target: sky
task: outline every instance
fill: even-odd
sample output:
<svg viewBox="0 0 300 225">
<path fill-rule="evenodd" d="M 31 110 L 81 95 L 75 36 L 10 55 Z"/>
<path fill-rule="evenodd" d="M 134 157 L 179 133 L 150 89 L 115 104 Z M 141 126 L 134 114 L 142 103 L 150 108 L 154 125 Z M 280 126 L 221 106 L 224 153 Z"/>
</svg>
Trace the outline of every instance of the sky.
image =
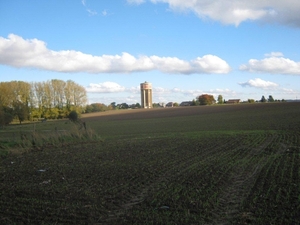
<svg viewBox="0 0 300 225">
<path fill-rule="evenodd" d="M 300 99 L 300 0 L 209 0 L 90 0 L 12 0 L 8 1 L 0 0 L 0 82 L 18 80 L 28 82 L 41 82 L 53 79 L 72 80 L 86 89 L 89 103 L 103 103 L 108 105 L 113 102 L 133 104 L 140 103 L 140 84 L 146 81 L 152 83 L 153 93 L 153 102 L 160 103 L 190 101 L 202 94 L 211 94 L 217 99 L 218 95 L 222 95 L 224 99 L 240 99 L 244 101 L 251 99 L 260 100 L 262 96 L 272 95 L 274 99 Z"/>
</svg>

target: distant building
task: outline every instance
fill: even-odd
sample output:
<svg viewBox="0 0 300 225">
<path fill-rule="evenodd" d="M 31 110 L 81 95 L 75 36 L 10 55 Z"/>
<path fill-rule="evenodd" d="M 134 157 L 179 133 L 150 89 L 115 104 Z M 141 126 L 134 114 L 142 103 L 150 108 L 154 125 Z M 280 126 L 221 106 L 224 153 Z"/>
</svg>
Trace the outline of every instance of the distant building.
<svg viewBox="0 0 300 225">
<path fill-rule="evenodd" d="M 161 102 L 159 104 L 160 107 L 165 107 L 165 103 Z"/>
<path fill-rule="evenodd" d="M 174 103 L 173 102 L 169 102 L 164 106 L 167 107 L 173 107 Z"/>
<path fill-rule="evenodd" d="M 191 106 L 192 105 L 192 101 L 185 101 L 181 102 L 180 106 Z"/>
<path fill-rule="evenodd" d="M 230 99 L 226 101 L 226 104 L 235 104 L 240 103 L 240 99 Z"/>
<path fill-rule="evenodd" d="M 147 82 L 146 80 L 145 82 L 140 84 L 141 94 L 141 107 L 144 108 L 150 108 L 154 107 L 152 105 L 152 84 Z"/>
<path fill-rule="evenodd" d="M 300 99 L 286 99 L 288 100 L 283 100 L 286 102 L 300 102 Z"/>
</svg>

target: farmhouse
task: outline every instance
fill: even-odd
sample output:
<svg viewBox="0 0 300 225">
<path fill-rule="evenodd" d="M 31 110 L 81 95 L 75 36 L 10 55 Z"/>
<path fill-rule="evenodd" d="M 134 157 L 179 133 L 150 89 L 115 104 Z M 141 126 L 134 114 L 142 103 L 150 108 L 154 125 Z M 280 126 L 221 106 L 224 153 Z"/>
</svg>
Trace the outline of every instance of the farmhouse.
<svg viewBox="0 0 300 225">
<path fill-rule="evenodd" d="M 185 101 L 181 102 L 180 106 L 191 106 L 192 105 L 192 101 Z"/>
<path fill-rule="evenodd" d="M 235 104 L 240 103 L 240 99 L 230 99 L 226 101 L 226 104 Z"/>
<path fill-rule="evenodd" d="M 164 106 L 167 107 L 173 107 L 174 102 L 173 104 L 173 102 L 169 102 Z"/>
</svg>

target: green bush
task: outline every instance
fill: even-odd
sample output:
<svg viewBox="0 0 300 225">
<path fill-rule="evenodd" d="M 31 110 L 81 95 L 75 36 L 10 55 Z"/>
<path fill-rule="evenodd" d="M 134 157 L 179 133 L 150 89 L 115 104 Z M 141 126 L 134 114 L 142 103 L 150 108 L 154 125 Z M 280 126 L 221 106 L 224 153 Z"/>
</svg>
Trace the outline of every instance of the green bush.
<svg viewBox="0 0 300 225">
<path fill-rule="evenodd" d="M 74 110 L 70 112 L 68 116 L 69 119 L 73 122 L 74 122 L 78 121 L 78 117 L 79 117 L 78 113 Z"/>
</svg>

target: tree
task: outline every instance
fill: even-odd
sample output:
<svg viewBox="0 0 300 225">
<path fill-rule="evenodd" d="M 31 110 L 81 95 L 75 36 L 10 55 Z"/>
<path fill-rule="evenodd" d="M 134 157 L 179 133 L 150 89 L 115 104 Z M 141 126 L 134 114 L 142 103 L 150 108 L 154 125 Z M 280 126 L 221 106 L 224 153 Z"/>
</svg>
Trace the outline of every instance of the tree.
<svg viewBox="0 0 300 225">
<path fill-rule="evenodd" d="M 11 106 L 12 100 L 13 100 L 12 93 L 12 89 L 10 87 L 9 82 L 0 82 L 0 104 L 1 106 L 6 107 Z"/>
<path fill-rule="evenodd" d="M 19 101 L 26 105 L 28 108 L 29 104 L 31 95 L 31 85 L 28 83 L 21 81 L 13 81 L 9 82 L 1 82 L 0 85 L 0 105 L 4 107 L 8 107 L 12 108 L 14 102 Z"/>
<path fill-rule="evenodd" d="M 29 83 L 21 81 L 0 82 L 0 107 L 4 107 L 14 109 L 13 115 L 18 117 L 21 123 L 24 120 L 31 119 L 35 117 L 54 118 L 52 119 L 67 117 L 72 110 L 75 110 L 79 113 L 83 112 L 84 107 L 86 106 L 87 100 L 86 92 L 85 88 L 70 80 L 66 82 L 61 80 L 54 79 L 54 80 L 43 82 L 35 82 Z"/>
<path fill-rule="evenodd" d="M 116 102 L 111 102 L 113 103 L 110 103 L 109 107 L 112 109 L 116 109 Z"/>
<path fill-rule="evenodd" d="M 126 103 L 120 103 L 122 104 L 118 104 L 117 107 L 119 109 L 128 109 L 129 107 L 130 106 Z"/>
<path fill-rule="evenodd" d="M 2 126 L 7 125 L 12 122 L 13 118 L 13 115 L 11 113 L 7 112 L 1 107 L 0 108 L 0 125 Z"/>
<path fill-rule="evenodd" d="M 13 115 L 9 113 L 5 112 L 4 113 L 4 125 L 7 125 L 13 121 Z"/>
<path fill-rule="evenodd" d="M 215 103 L 216 102 L 213 96 L 214 95 L 203 94 L 198 97 L 200 104 L 201 105 L 211 105 Z"/>
<path fill-rule="evenodd" d="M 52 79 L 51 82 L 51 89 L 53 97 L 53 103 L 54 107 L 58 108 L 59 109 L 63 109 L 65 96 L 64 91 L 64 90 L 66 83 L 64 81 L 56 79 Z"/>
<path fill-rule="evenodd" d="M 86 106 L 86 108 L 85 112 L 88 113 L 95 112 L 99 112 L 108 110 L 108 108 L 105 104 L 99 103 L 93 103 L 91 104 Z"/>
<path fill-rule="evenodd" d="M 197 106 L 201 103 L 199 103 L 199 99 L 194 99 L 193 98 L 192 103 L 191 105 L 193 106 Z"/>
<path fill-rule="evenodd" d="M 253 99 L 248 99 L 249 104 L 250 103 L 254 103 L 256 101 Z"/>
<path fill-rule="evenodd" d="M 218 104 L 223 104 L 224 103 L 223 100 L 223 96 L 222 95 L 218 95 Z"/>
<path fill-rule="evenodd" d="M 85 88 L 77 84 L 73 81 L 72 80 L 68 80 L 66 83 L 64 91 L 65 91 L 66 106 L 68 111 L 71 111 L 73 107 L 74 108 L 79 111 L 84 107 L 85 107 L 88 101 L 87 100 L 87 96 Z"/>
<path fill-rule="evenodd" d="M 35 106 L 37 110 L 38 111 L 34 114 L 39 118 L 45 116 L 43 115 L 44 113 L 45 108 L 44 101 L 45 97 L 44 96 L 44 82 L 36 82 L 34 83 L 33 84 L 33 89 L 35 101 Z"/>
<path fill-rule="evenodd" d="M 273 99 L 272 95 L 269 95 L 268 102 L 274 102 L 274 97 Z"/>
<path fill-rule="evenodd" d="M 28 106 L 20 101 L 15 101 L 13 104 L 14 113 L 18 118 L 21 125 L 21 122 L 27 119 L 29 114 Z"/>
<path fill-rule="evenodd" d="M 267 101 L 263 95 L 260 101 L 261 102 L 266 102 Z"/>
<path fill-rule="evenodd" d="M 87 105 L 85 111 L 87 113 L 92 113 L 93 112 L 93 108 L 92 105 Z"/>
</svg>

